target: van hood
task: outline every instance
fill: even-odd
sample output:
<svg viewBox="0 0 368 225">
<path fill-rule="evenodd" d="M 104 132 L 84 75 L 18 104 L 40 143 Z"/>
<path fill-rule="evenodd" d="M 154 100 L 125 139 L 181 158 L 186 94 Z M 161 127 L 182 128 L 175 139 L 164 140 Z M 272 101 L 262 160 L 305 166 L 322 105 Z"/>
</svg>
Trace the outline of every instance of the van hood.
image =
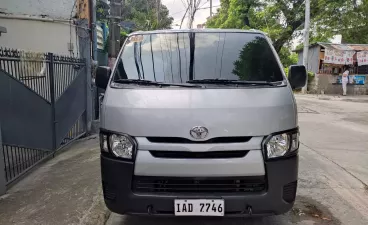
<svg viewBox="0 0 368 225">
<path fill-rule="evenodd" d="M 276 132 L 291 129 L 297 127 L 297 117 L 295 101 L 290 87 L 271 87 L 266 88 L 203 89 L 185 88 L 152 88 L 118 89 L 109 88 L 106 92 L 102 107 L 101 128 L 112 131 L 124 133 L 137 137 L 181 137 L 191 139 L 190 130 L 196 126 L 205 126 L 208 130 L 208 135 L 204 140 L 216 137 L 241 136 L 264 136 Z"/>
</svg>

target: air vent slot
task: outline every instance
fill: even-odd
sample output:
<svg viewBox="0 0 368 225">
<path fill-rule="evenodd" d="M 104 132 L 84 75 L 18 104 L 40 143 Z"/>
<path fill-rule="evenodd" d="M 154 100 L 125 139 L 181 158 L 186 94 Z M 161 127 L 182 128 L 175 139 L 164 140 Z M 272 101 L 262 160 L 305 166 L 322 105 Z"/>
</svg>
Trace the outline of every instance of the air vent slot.
<svg viewBox="0 0 368 225">
<path fill-rule="evenodd" d="M 202 152 L 198 152 L 178 151 L 150 151 L 151 155 L 157 158 L 161 158 L 190 159 L 214 159 L 235 158 L 242 158 L 246 156 L 249 151 L 220 151 Z"/>
<path fill-rule="evenodd" d="M 265 190 L 266 186 L 265 176 L 255 177 L 243 177 L 209 178 L 189 178 L 180 177 L 182 178 L 174 177 L 155 177 L 135 176 L 133 180 L 133 191 L 143 193 L 248 193 L 261 192 Z"/>
</svg>

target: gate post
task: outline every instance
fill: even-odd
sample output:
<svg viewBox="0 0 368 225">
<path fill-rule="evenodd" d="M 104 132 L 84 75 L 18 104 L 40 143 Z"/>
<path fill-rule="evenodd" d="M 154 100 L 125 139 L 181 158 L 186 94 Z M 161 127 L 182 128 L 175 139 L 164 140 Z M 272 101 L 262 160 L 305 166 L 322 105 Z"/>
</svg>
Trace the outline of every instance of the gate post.
<svg viewBox="0 0 368 225">
<path fill-rule="evenodd" d="M 86 99 L 85 103 L 86 107 L 85 121 L 86 131 L 87 135 L 91 130 L 92 124 L 92 93 L 93 89 L 92 84 L 92 73 L 91 66 L 92 68 L 91 55 L 91 42 L 89 38 L 84 38 L 89 36 L 89 25 L 88 20 L 84 19 L 82 19 L 78 21 L 78 27 L 82 27 L 82 29 L 77 29 L 77 33 L 79 37 L 78 41 L 79 49 L 81 57 L 85 59 L 86 77 Z"/>
<path fill-rule="evenodd" d="M 6 193 L 6 182 L 5 165 L 3 147 L 2 140 L 1 127 L 1 123 L 0 126 L 0 196 Z"/>
<path fill-rule="evenodd" d="M 50 93 L 51 111 L 51 118 L 52 136 L 52 150 L 55 151 L 57 147 L 56 144 L 56 124 L 55 103 L 55 99 L 54 80 L 54 62 L 53 53 L 48 53 L 49 63 L 49 67 L 50 85 Z"/>
</svg>

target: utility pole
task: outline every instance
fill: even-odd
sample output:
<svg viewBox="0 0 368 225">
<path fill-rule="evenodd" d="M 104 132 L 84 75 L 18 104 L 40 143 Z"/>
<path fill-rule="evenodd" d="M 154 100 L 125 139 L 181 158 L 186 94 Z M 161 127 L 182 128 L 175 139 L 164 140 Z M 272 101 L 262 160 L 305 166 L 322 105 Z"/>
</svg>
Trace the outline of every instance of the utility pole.
<svg viewBox="0 0 368 225">
<path fill-rule="evenodd" d="M 306 68 L 308 72 L 308 61 L 309 43 L 309 38 L 310 20 L 310 0 L 306 0 L 305 5 L 305 22 L 304 29 L 305 27 L 304 34 L 304 40 L 303 59 L 303 64 Z M 307 92 L 308 80 L 308 76 L 306 76 L 306 84 L 302 89 L 302 93 L 306 93 Z"/>
<path fill-rule="evenodd" d="M 213 5 L 212 4 L 212 0 L 210 0 L 210 18 L 212 18 L 213 13 L 212 9 Z"/>
<path fill-rule="evenodd" d="M 194 6 L 195 2 L 192 2 L 196 0 L 190 0 L 190 2 L 188 6 L 189 10 L 188 11 L 188 28 L 191 29 L 192 29 L 193 22 L 193 18 Z"/>
<path fill-rule="evenodd" d="M 109 39 L 109 55 L 112 59 L 116 59 L 117 56 L 120 48 L 120 29 L 119 24 L 118 24 L 121 18 L 122 1 L 120 0 L 110 0 L 110 7 L 109 28 L 109 34 L 110 32 Z"/>
<path fill-rule="evenodd" d="M 93 60 L 97 62 L 97 29 L 96 8 L 96 0 L 90 0 L 89 10 L 90 10 L 91 17 L 90 24 L 92 35 L 92 56 Z"/>
</svg>

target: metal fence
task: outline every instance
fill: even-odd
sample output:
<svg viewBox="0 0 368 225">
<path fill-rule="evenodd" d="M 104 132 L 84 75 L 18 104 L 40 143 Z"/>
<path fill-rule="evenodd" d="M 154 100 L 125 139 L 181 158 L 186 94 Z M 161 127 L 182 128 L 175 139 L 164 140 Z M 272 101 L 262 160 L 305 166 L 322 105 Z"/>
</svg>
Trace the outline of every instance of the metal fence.
<svg viewBox="0 0 368 225">
<path fill-rule="evenodd" d="M 51 53 L 38 53 L 0 48 L 0 131 L 2 143 L 0 141 L 0 149 L 4 159 L 5 175 L 7 185 L 59 149 L 65 146 L 86 133 L 86 79 L 87 75 L 85 61 L 81 59 L 55 55 Z"/>
</svg>

